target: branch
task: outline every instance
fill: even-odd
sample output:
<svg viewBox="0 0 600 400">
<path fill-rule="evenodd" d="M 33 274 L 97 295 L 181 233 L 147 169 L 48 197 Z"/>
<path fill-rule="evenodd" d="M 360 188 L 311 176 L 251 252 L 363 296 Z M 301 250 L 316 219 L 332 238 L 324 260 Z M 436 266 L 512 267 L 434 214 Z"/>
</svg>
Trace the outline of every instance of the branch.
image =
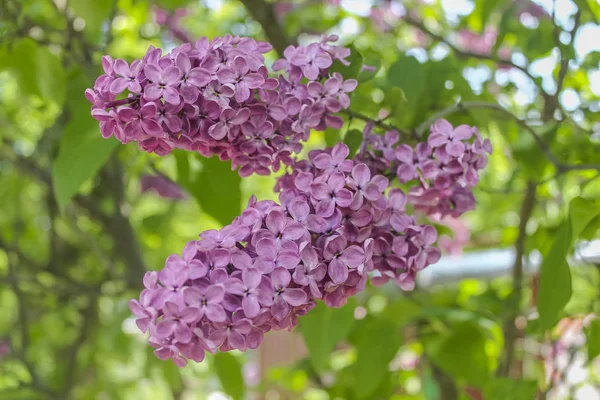
<svg viewBox="0 0 600 400">
<path fill-rule="evenodd" d="M 506 60 L 493 55 L 481 54 L 463 50 L 458 47 L 442 36 L 433 32 L 426 27 L 422 22 L 412 18 L 410 11 L 407 11 L 404 20 L 406 23 L 420 30 L 435 40 L 445 44 L 457 55 L 462 57 L 479 59 L 491 61 L 500 64 L 508 65 L 523 72 L 528 77 L 535 82 L 535 77 L 529 72 L 527 68 L 516 64 L 510 60 Z M 542 93 L 546 93 L 541 87 Z M 536 86 L 538 86 L 536 82 Z"/>
<path fill-rule="evenodd" d="M 58 398 L 58 396 L 44 384 L 41 381 L 35 370 L 33 365 L 27 358 L 27 349 L 30 343 L 29 338 L 29 326 L 28 328 L 29 318 L 26 303 L 25 296 L 19 287 L 16 272 L 13 263 L 9 261 L 8 265 L 9 273 L 9 279 L 11 287 L 17 300 L 17 309 L 19 329 L 20 330 L 21 348 L 16 354 L 19 360 L 23 363 L 31 378 L 31 387 L 40 392 L 44 393 L 52 398 Z"/>
<path fill-rule="evenodd" d="M 526 226 L 532 215 L 536 199 L 536 186 L 532 181 L 528 182 L 526 192 L 522 204 L 520 214 L 520 220 L 518 229 L 519 233 L 515 245 L 515 260 L 512 271 L 513 283 L 512 299 L 511 300 L 513 306 L 505 322 L 504 331 L 505 342 L 503 360 L 497 371 L 497 375 L 501 377 L 508 377 L 514 360 L 515 344 L 518 334 L 517 328 L 515 324 L 515 319 L 518 315 L 520 306 L 522 299 L 523 275 L 523 261 L 525 254 L 525 244 L 527 237 Z"/>
<path fill-rule="evenodd" d="M 66 365 L 66 374 L 62 391 L 64 398 L 69 398 L 69 395 L 75 382 L 76 372 L 79 370 L 76 368 L 77 360 L 77 356 L 82 345 L 88 340 L 90 335 L 93 331 L 94 326 L 97 319 L 97 294 L 94 294 L 89 297 L 89 305 L 82 311 L 83 322 L 79 334 L 64 356 Z"/>
<path fill-rule="evenodd" d="M 595 170 L 600 171 L 600 165 L 594 164 L 570 164 L 564 163 L 556 158 L 556 157 L 551 151 L 548 145 L 543 140 L 539 134 L 523 120 L 508 110 L 496 103 L 482 102 L 473 101 L 460 103 L 442 110 L 434 114 L 428 119 L 416 128 L 417 134 L 421 136 L 427 128 L 437 120 L 451 114 L 458 112 L 465 111 L 469 109 L 490 109 L 501 113 L 513 120 L 530 134 L 551 163 L 555 166 L 559 173 L 571 171 Z"/>
<path fill-rule="evenodd" d="M 381 120 L 377 120 L 367 116 L 359 112 L 357 112 L 347 109 L 340 112 L 347 115 L 351 118 L 354 118 L 373 123 L 374 125 L 387 131 L 394 130 L 398 132 L 403 135 L 408 136 L 408 135 L 412 136 L 415 140 L 421 140 L 415 131 L 407 131 L 386 123 Z"/>
<path fill-rule="evenodd" d="M 291 44 L 294 42 L 287 38 L 284 31 L 276 18 L 272 5 L 264 0 L 240 0 L 244 5 L 250 14 L 262 27 L 266 37 L 280 55 L 283 55 L 284 50 Z"/>
</svg>

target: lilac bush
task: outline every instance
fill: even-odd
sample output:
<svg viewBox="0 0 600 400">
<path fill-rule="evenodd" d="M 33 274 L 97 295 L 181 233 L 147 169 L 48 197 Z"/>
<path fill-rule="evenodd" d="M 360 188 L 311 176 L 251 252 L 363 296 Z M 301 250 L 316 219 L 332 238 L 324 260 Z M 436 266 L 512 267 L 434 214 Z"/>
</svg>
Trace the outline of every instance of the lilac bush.
<svg viewBox="0 0 600 400">
<path fill-rule="evenodd" d="M 329 70 L 335 59 L 348 66 L 349 49 L 334 46 L 335 35 L 306 46 L 289 46 L 272 69 L 281 72 L 276 78 L 268 75 L 263 56 L 272 46 L 246 38 L 228 36 L 179 46 L 166 55 L 151 46 L 143 59 L 128 64 L 123 60 L 103 59 L 104 73 L 86 93 L 104 138 L 114 136 L 123 143 L 135 141 L 143 150 L 165 156 L 175 147 L 231 161 L 242 177 L 255 173 L 267 175 L 285 165 L 284 174 L 278 178 L 274 189 L 279 193 L 279 203 L 251 198 L 245 210 L 228 226 L 200 233 L 200 240 L 188 242 L 181 255 L 170 255 L 163 270 L 147 272 L 139 299 L 128 303 L 140 330 L 149 333 L 149 341 L 159 359 L 171 359 L 181 367 L 189 360 L 201 362 L 207 352 L 255 349 L 269 330 L 293 329 L 302 315 L 308 313 L 320 299 L 329 307 L 342 307 L 349 297 L 365 289 L 369 277 L 375 286 L 392 281 L 402 290 L 413 290 L 417 272 L 440 260 L 436 229 L 422 220 L 438 221 L 447 216 L 457 217 L 475 206 L 472 188 L 477 184 L 479 171 L 485 167 L 492 146 L 475 128 L 465 125 L 454 127 L 445 119 L 433 123 L 428 138 L 412 147 L 397 131 L 376 132 L 374 121 L 366 124 L 358 154 L 351 154 L 347 145 L 340 143 L 329 149 L 309 151 L 307 160 L 296 157 L 312 130 L 341 129 L 344 120 L 335 114 L 350 107 L 350 93 L 356 89 L 358 81 Z M 404 188 L 390 182 L 395 178 Z"/>
<path fill-rule="evenodd" d="M 114 60 L 109 56 L 104 56 L 102 64 L 105 73 L 97 79 L 93 89 L 86 90 L 86 97 L 93 104 L 92 115 L 99 121 L 103 138 L 114 136 L 122 143 L 135 141 L 145 151 L 163 156 L 168 154 L 175 148 L 198 152 L 207 158 L 216 155 L 222 160 L 232 160 L 232 168 L 239 168 L 240 176 L 248 176 L 254 173 L 266 175 L 292 162 L 292 155 L 300 151 L 311 130 L 324 130 L 328 127 L 340 128 L 344 121 L 334 114 L 349 107 L 349 94 L 357 87 L 357 80 L 345 79 L 338 73 L 329 74 L 329 70 L 335 59 L 345 63 L 350 51 L 332 44 L 338 37 L 332 36 L 307 46 L 289 47 L 284 54 L 284 58 L 272 65 L 274 70 L 284 70 L 277 78 L 269 78 L 263 55 L 272 49 L 270 44 L 249 38 L 226 36 L 210 41 L 203 37 L 194 44 L 186 43 L 163 55 L 160 49 L 150 47 L 142 60 L 136 60 L 129 64 L 121 59 Z"/>
</svg>

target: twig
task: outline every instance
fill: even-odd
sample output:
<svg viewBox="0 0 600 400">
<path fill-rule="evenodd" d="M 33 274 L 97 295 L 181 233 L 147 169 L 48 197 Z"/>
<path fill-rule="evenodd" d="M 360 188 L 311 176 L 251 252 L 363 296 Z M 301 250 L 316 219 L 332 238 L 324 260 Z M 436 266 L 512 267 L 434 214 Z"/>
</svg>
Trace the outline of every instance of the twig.
<svg viewBox="0 0 600 400">
<path fill-rule="evenodd" d="M 386 123 L 380 120 L 377 120 L 370 117 L 359 112 L 357 112 L 347 109 L 340 112 L 347 115 L 351 118 L 356 118 L 368 122 L 372 122 L 374 125 L 387 131 L 394 130 L 405 136 L 411 135 L 415 139 L 420 140 L 415 131 L 407 131 L 402 129 Z"/>
<path fill-rule="evenodd" d="M 504 335 L 505 339 L 503 360 L 497 371 L 497 375 L 501 377 L 508 377 L 514 360 L 515 344 L 518 333 L 515 323 L 515 319 L 518 315 L 522 298 L 523 276 L 523 261 L 525 254 L 525 244 L 527 237 L 526 227 L 535 206 L 537 186 L 529 180 L 520 213 L 520 220 L 518 229 L 519 233 L 515 245 L 515 260 L 512 271 L 513 285 L 512 300 L 512 308 L 505 322 L 504 331 Z"/>
<path fill-rule="evenodd" d="M 420 30 L 435 40 L 445 44 L 458 56 L 492 61 L 498 64 L 508 65 L 521 71 L 533 81 L 535 82 L 535 77 L 529 72 L 527 68 L 516 64 L 510 60 L 503 59 L 493 55 L 489 55 L 471 52 L 461 49 L 442 36 L 431 31 L 421 22 L 415 19 L 410 16 L 410 11 L 407 11 L 405 18 L 403 20 L 408 24 Z"/>
<path fill-rule="evenodd" d="M 51 390 L 44 385 L 37 374 L 33 365 L 27 358 L 27 349 L 30 343 L 29 338 L 29 331 L 28 322 L 29 320 L 26 303 L 25 296 L 19 287 L 16 272 L 13 263 L 9 261 L 8 265 L 9 273 L 9 279 L 11 287 L 17 300 L 17 309 L 19 328 L 20 332 L 21 346 L 19 351 L 15 351 L 19 360 L 23 363 L 31 378 L 31 385 L 34 389 L 47 395 L 52 398 L 58 398 L 58 396 Z"/>
</svg>

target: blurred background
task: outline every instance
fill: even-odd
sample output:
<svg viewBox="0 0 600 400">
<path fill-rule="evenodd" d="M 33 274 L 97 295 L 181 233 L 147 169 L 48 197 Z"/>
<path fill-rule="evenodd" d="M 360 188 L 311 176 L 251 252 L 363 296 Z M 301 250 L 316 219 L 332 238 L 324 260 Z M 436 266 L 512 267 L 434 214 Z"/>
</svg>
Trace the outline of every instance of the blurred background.
<svg viewBox="0 0 600 400">
<path fill-rule="evenodd" d="M 600 248 L 597 238 L 600 189 L 600 4 L 595 0 L 391 0 L 155 0 L 1 0 L 0 15 L 0 399 L 268 399 L 428 399 L 600 399 L 600 324 L 594 315 L 600 310 Z M 493 143 L 494 153 L 475 194 L 478 206 L 459 220 L 447 218 L 438 222 L 443 260 L 421 273 L 417 289 L 407 294 L 393 286 L 369 287 L 340 310 L 319 306 L 302 319 L 296 333 L 270 333 L 260 350 L 216 356 L 180 369 L 156 358 L 135 324 L 126 302 L 139 294 L 144 270 L 162 268 L 167 255 L 178 252 L 201 232 L 230 222 L 253 193 L 260 199 L 274 199 L 274 177 L 239 178 L 229 164 L 177 151 L 163 158 L 102 138 L 83 93 L 101 72 L 100 61 L 103 54 L 130 60 L 142 57 L 150 44 L 168 51 L 184 41 L 230 33 L 271 41 L 276 49 L 266 56 L 269 65 L 289 43 L 310 43 L 324 34 L 338 34 L 342 44 L 353 46 L 361 56 L 355 63 L 376 67 L 377 73 L 356 73 L 360 83 L 352 99 L 351 111 L 409 130 L 438 117 L 477 126 Z M 346 117 L 346 128 L 312 135 L 307 149 L 338 143 L 350 129 L 363 129 L 364 120 Z M 539 324 L 538 299 L 551 302 L 564 297 L 549 321 Z M 564 236 L 564 229 L 578 214 L 588 218 L 579 237 Z M 569 201 L 579 195 L 591 201 L 568 210 Z M 540 269 L 557 272 L 540 288 Z"/>
</svg>

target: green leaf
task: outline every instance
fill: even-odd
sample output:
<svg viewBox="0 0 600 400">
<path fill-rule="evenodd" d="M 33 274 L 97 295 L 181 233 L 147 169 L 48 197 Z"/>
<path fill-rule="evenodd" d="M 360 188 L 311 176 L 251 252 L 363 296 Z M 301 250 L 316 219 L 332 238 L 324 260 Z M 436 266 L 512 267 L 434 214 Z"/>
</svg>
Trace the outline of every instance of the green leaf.
<svg viewBox="0 0 600 400">
<path fill-rule="evenodd" d="M 346 378 L 353 392 L 358 399 L 371 398 L 371 394 L 380 386 L 384 379 L 389 378 L 389 364 L 396 354 L 402 342 L 402 338 L 400 330 L 397 325 L 386 320 L 367 318 L 357 325 L 360 329 L 355 340 L 357 355 L 356 362 L 344 372 L 347 372 Z"/>
<path fill-rule="evenodd" d="M 496 378 L 491 380 L 485 385 L 484 392 L 484 398 L 487 400 L 504 400 L 508 399 L 515 400 L 530 400 L 534 399 L 537 391 L 537 384 L 535 381 L 525 380 L 517 380 L 509 378 Z"/>
<path fill-rule="evenodd" d="M 350 65 L 347 66 L 343 64 L 338 60 L 335 60 L 333 64 L 330 69 L 330 73 L 338 72 L 342 75 L 344 79 L 357 79 L 361 71 L 363 64 L 363 58 L 360 52 L 352 45 L 348 45 L 350 46 L 345 46 L 351 50 L 350 56 L 346 60 L 350 62 Z"/>
<path fill-rule="evenodd" d="M 336 144 L 343 140 L 342 139 L 340 135 L 340 131 L 338 129 L 328 128 L 323 133 L 325 141 L 327 147 L 332 147 Z"/>
<path fill-rule="evenodd" d="M 424 92 L 426 85 L 426 74 L 425 69 L 421 63 L 415 58 L 411 56 L 402 56 L 388 69 L 387 77 L 391 84 L 400 88 L 404 93 L 408 101 L 411 105 L 416 103 Z"/>
<path fill-rule="evenodd" d="M 349 131 L 344 135 L 343 142 L 349 147 L 350 151 L 350 156 L 355 155 L 357 151 L 358 151 L 363 139 L 363 135 L 361 131 L 357 129 L 353 129 Z"/>
<path fill-rule="evenodd" d="M 84 91 L 87 86 L 87 77 L 79 70 L 69 81 L 69 101 L 68 106 L 70 118 L 65 127 L 60 142 L 58 154 L 52 165 L 52 178 L 54 193 L 60 210 L 64 212 L 64 209 L 79 190 L 80 186 L 89 178 L 95 175 L 99 169 L 103 166 L 118 143 L 115 139 L 105 139 L 101 136 L 97 121 L 91 117 L 89 105 L 84 97 Z"/>
<path fill-rule="evenodd" d="M 219 353 L 214 356 L 214 366 L 222 387 L 225 392 L 235 400 L 240 400 L 244 398 L 245 388 L 240 364 L 236 357 L 228 353 Z"/>
<path fill-rule="evenodd" d="M 338 342 L 346 338 L 350 332 L 355 321 L 354 316 L 354 300 L 350 299 L 344 307 L 338 308 L 327 307 L 323 302 L 318 302 L 317 306 L 309 313 L 299 320 L 299 328 L 302 333 L 309 352 L 310 360 L 311 364 L 316 371 L 320 372 L 327 369 L 330 354 L 334 349 Z"/>
<path fill-rule="evenodd" d="M 240 185 L 241 179 L 237 172 L 231 170 L 231 162 L 220 161 L 218 157 L 213 157 L 208 159 L 203 158 L 202 163 L 203 169 L 190 181 L 177 182 L 184 186 L 194 197 L 200 205 L 202 209 L 224 225 L 230 224 L 234 218 L 240 214 L 241 210 L 241 192 Z"/>
<path fill-rule="evenodd" d="M 585 229 L 590 222 L 600 214 L 600 207 L 595 203 L 580 197 L 575 197 L 569 205 L 569 216 L 561 225 L 552 246 L 544 257 L 540 270 L 540 280 L 537 305 L 540 316 L 540 329 L 548 329 L 557 321 L 560 312 L 570 300 L 572 294 L 571 275 L 567 259 L 568 253 L 572 245 Z"/>
<path fill-rule="evenodd" d="M 46 101 L 52 101 L 62 106 L 65 100 L 65 91 L 66 83 L 65 72 L 59 57 L 49 51 L 48 48 L 39 46 L 34 40 L 27 38 L 16 41 L 10 51 L 3 57 L 7 68 L 14 74 L 19 85 L 20 90 L 27 94 L 40 96 Z M 83 99 L 83 90 L 79 95 L 78 99 Z"/>
<path fill-rule="evenodd" d="M 68 4 L 75 14 L 76 15 L 85 21 L 84 34 L 94 39 L 95 39 L 100 35 L 104 22 L 110 17 L 112 8 L 115 3 L 115 0 L 96 0 L 92 1 L 86 0 L 70 0 Z"/>
<path fill-rule="evenodd" d="M 485 335 L 481 328 L 476 324 L 472 322 L 464 322 L 455 325 L 449 335 L 443 338 L 441 342 L 434 346 L 430 356 L 434 363 L 456 378 L 459 379 L 464 379 L 471 384 L 480 387 L 484 385 L 489 376 L 488 360 L 485 349 L 486 343 Z"/>
<path fill-rule="evenodd" d="M 600 319 L 595 319 L 591 321 L 590 326 L 586 328 L 586 332 L 588 355 L 588 361 L 590 362 L 594 360 L 600 353 Z"/>
</svg>

